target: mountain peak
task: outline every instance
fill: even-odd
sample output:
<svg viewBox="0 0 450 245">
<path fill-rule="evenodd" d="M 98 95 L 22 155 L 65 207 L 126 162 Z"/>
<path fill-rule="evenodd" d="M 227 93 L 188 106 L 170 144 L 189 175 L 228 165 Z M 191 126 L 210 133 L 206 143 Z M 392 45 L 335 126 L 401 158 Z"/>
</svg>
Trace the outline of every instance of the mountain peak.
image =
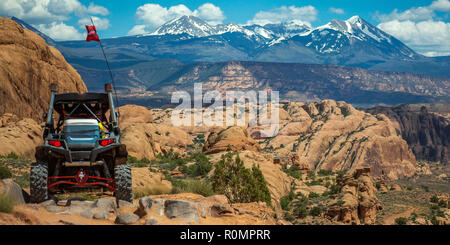
<svg viewBox="0 0 450 245">
<path fill-rule="evenodd" d="M 355 15 L 355 16 L 350 17 L 352 18 L 347 19 L 347 23 L 348 22 L 352 24 L 367 22 L 363 20 L 359 15 Z"/>
<path fill-rule="evenodd" d="M 176 18 L 164 24 L 156 29 L 151 35 L 162 35 L 169 34 L 174 35 L 187 34 L 191 36 L 200 37 L 212 35 L 215 33 L 214 27 L 213 27 L 206 22 L 199 18 L 194 16 L 189 16 L 185 15 Z"/>
</svg>

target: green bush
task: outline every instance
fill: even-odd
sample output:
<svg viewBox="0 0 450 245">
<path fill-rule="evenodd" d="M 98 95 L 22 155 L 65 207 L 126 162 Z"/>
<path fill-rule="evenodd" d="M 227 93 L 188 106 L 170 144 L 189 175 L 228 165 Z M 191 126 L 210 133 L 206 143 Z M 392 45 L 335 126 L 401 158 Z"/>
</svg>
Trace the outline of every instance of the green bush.
<svg viewBox="0 0 450 245">
<path fill-rule="evenodd" d="M 20 158 L 16 153 L 12 152 L 10 153 L 6 156 L 6 157 L 10 159 L 15 159 L 16 160 Z"/>
<path fill-rule="evenodd" d="M 173 185 L 172 194 L 181 193 L 193 193 L 201 195 L 207 197 L 215 194 L 211 184 L 206 181 L 194 180 L 190 181 L 185 181 L 187 182 L 180 181 L 172 182 Z"/>
<path fill-rule="evenodd" d="M 322 207 L 318 206 L 316 206 L 312 208 L 310 212 L 311 215 L 314 216 L 319 216 L 321 215 L 323 211 Z"/>
<path fill-rule="evenodd" d="M 202 153 L 198 152 L 193 154 L 186 160 L 189 161 L 195 161 L 195 164 L 193 164 L 187 167 L 188 166 L 183 166 L 181 167 L 181 171 L 185 174 L 189 176 L 195 177 L 200 176 L 205 176 L 210 172 L 212 168 L 212 164 L 209 161 L 208 157 Z"/>
<path fill-rule="evenodd" d="M 399 217 L 395 219 L 395 223 L 398 225 L 405 225 L 407 224 L 407 220 L 409 220 L 405 217 Z"/>
<path fill-rule="evenodd" d="M 320 195 L 318 193 L 312 192 L 308 194 L 310 195 L 308 197 L 311 199 L 320 197 Z"/>
<path fill-rule="evenodd" d="M 430 198 L 430 202 L 434 203 L 438 203 L 439 202 L 439 198 L 435 195 L 434 195 Z"/>
<path fill-rule="evenodd" d="M 298 166 L 294 165 L 289 168 L 290 169 L 288 169 L 285 164 L 282 169 L 283 169 L 283 171 L 292 177 L 298 179 L 302 179 L 302 173 L 300 172 L 300 168 Z"/>
<path fill-rule="evenodd" d="M 299 196 L 300 198 L 296 201 L 292 203 L 292 206 L 294 206 L 293 214 L 297 217 L 300 218 L 305 218 L 308 214 L 306 207 L 307 207 L 308 203 L 308 198 L 300 194 Z"/>
<path fill-rule="evenodd" d="M 0 179 L 4 179 L 11 178 L 12 176 L 12 175 L 11 171 L 7 168 L 3 166 L 0 166 Z"/>
<path fill-rule="evenodd" d="M 294 193 L 291 191 L 289 194 L 289 195 L 284 196 L 280 198 L 280 202 L 282 209 L 287 211 L 288 209 L 289 211 L 289 205 L 292 201 L 294 198 Z"/>
<path fill-rule="evenodd" d="M 266 181 L 260 169 L 255 165 L 250 169 L 245 168 L 244 164 L 237 153 L 230 152 L 221 156 L 221 160 L 217 163 L 212 179 L 212 185 L 215 192 L 223 194 L 233 203 L 243 203 L 260 201 L 265 202 L 270 206 L 272 206 L 270 193 L 267 187 Z M 232 157 L 236 155 L 234 159 Z"/>
<path fill-rule="evenodd" d="M 14 207 L 14 203 L 13 200 L 8 197 L 4 195 L 0 194 L 0 212 L 7 213 L 12 213 Z"/>
<path fill-rule="evenodd" d="M 319 170 L 317 174 L 320 176 L 329 176 L 329 175 L 333 174 L 333 172 L 329 170 L 326 170 L 323 169 Z"/>
<path fill-rule="evenodd" d="M 152 162 L 146 158 L 145 157 L 140 160 L 139 161 L 136 157 L 129 155 L 127 157 L 127 164 L 134 167 L 145 167 L 147 166 Z"/>
</svg>

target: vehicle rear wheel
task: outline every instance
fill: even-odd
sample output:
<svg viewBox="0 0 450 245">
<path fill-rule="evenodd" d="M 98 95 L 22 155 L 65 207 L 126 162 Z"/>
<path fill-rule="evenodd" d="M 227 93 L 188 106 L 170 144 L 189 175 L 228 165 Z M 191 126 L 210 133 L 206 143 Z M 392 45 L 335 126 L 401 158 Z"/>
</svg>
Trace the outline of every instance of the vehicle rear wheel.
<svg viewBox="0 0 450 245">
<path fill-rule="evenodd" d="M 48 198 L 48 168 L 47 163 L 42 162 L 38 162 L 36 163 L 32 163 L 30 173 L 30 202 L 35 203 L 40 203 L 47 200 Z"/>
<path fill-rule="evenodd" d="M 118 200 L 122 200 L 130 202 L 132 202 L 132 183 L 131 170 L 130 166 L 124 165 L 119 165 L 114 168 L 115 179 L 115 193 L 116 197 Z"/>
</svg>

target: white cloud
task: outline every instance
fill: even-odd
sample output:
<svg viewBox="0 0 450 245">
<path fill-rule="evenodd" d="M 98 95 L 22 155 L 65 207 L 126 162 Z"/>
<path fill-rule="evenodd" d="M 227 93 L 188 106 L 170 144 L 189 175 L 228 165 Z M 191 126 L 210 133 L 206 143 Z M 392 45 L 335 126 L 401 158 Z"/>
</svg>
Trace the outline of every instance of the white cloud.
<svg viewBox="0 0 450 245">
<path fill-rule="evenodd" d="M 102 6 L 94 4 L 95 3 L 90 3 L 87 9 L 87 12 L 94 15 L 100 15 L 104 16 L 109 15 L 109 13 L 108 9 Z"/>
<path fill-rule="evenodd" d="M 394 36 L 415 50 L 415 51 L 428 56 L 445 55 L 450 55 L 450 23 L 435 19 L 436 15 L 435 11 L 446 12 L 450 12 L 450 0 L 437 0 L 432 2 L 429 6 L 416 7 L 400 12 L 396 9 L 389 14 L 383 15 L 377 14 L 376 16 L 381 22 L 377 27 Z"/>
<path fill-rule="evenodd" d="M 146 27 L 146 25 L 136 25 L 126 34 L 129 35 L 136 35 L 143 34 L 147 32 L 145 29 Z"/>
<path fill-rule="evenodd" d="M 329 10 L 329 12 L 337 14 L 344 14 L 345 12 L 343 9 L 339 8 L 330 7 Z"/>
<path fill-rule="evenodd" d="M 414 22 L 409 20 L 405 21 L 392 20 L 392 21 L 381 23 L 377 26 L 384 31 L 396 37 L 418 52 L 427 55 L 450 55 L 450 23 L 446 23 L 441 21 L 425 20 L 427 21 Z"/>
<path fill-rule="evenodd" d="M 101 18 L 93 16 L 92 19 L 94 23 L 97 30 L 104 30 L 109 28 L 110 26 L 109 20 L 105 18 Z M 80 26 L 80 28 L 85 29 L 85 25 L 91 25 L 91 21 L 90 18 L 83 18 L 79 20 L 78 23 Z"/>
<path fill-rule="evenodd" d="M 14 16 L 23 20 L 36 27 L 42 32 L 57 40 L 80 39 L 81 35 L 73 26 L 68 25 L 64 22 L 75 16 L 79 18 L 78 23 L 84 30 L 84 22 L 89 19 L 89 15 L 100 15 L 105 16 L 109 14 L 109 11 L 105 7 L 91 3 L 87 6 L 83 5 L 79 0 L 0 0 L 0 15 L 5 16 Z M 109 19 L 103 18 L 99 18 L 95 16 L 92 16 L 97 25 L 98 29 L 105 29 L 110 27 Z M 57 31 L 61 31 L 61 33 L 57 33 Z"/>
<path fill-rule="evenodd" d="M 214 25 L 221 24 L 225 18 L 225 17 L 222 10 L 218 7 L 210 3 L 205 3 L 196 10 L 193 13 L 193 15 L 198 17 L 208 22 L 209 23 Z"/>
<path fill-rule="evenodd" d="M 53 23 L 46 25 L 48 24 L 41 24 L 36 26 L 37 30 L 38 29 L 49 36 L 53 39 L 58 40 L 80 40 L 85 38 L 85 36 L 78 31 L 78 30 L 71 26 L 69 26 L 61 22 L 60 23 L 54 22 Z"/>
<path fill-rule="evenodd" d="M 128 33 L 128 35 L 133 35 L 140 34 L 152 31 L 163 24 L 175 18 L 185 15 L 189 15 L 196 16 L 204 20 L 210 24 L 220 24 L 225 18 L 222 10 L 218 7 L 210 3 L 206 3 L 202 5 L 193 11 L 186 6 L 182 4 L 172 6 L 168 8 L 162 6 L 158 4 L 153 4 L 149 3 L 138 7 L 136 11 L 136 17 L 139 23 L 139 24 L 133 27 Z"/>
<path fill-rule="evenodd" d="M 316 20 L 317 15 L 318 11 L 314 7 L 309 5 L 309 6 L 300 7 L 292 6 L 287 7 L 285 6 L 267 11 L 261 11 L 256 13 L 252 20 L 248 20 L 247 24 L 255 24 L 264 25 L 270 23 L 279 23 L 294 20 L 298 20 L 309 23 Z"/>
<path fill-rule="evenodd" d="M 450 1 L 448 0 L 436 0 L 438 1 L 434 1 L 430 6 L 433 10 L 444 12 L 450 12 Z"/>
</svg>

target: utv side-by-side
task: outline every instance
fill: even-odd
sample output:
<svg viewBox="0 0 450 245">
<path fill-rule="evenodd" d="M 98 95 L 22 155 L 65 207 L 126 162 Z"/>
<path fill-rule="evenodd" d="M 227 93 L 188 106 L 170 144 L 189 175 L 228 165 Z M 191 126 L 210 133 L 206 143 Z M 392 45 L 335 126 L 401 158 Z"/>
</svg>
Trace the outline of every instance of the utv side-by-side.
<svg viewBox="0 0 450 245">
<path fill-rule="evenodd" d="M 51 99 L 48 113 L 43 113 L 46 123 L 43 135 L 44 141 L 43 145 L 36 147 L 36 162 L 32 164 L 30 174 L 30 191 L 31 201 L 37 203 L 47 200 L 51 193 L 66 192 L 83 189 L 108 189 L 113 192 L 118 200 L 132 201 L 132 191 L 131 168 L 126 165 L 127 157 L 126 145 L 120 143 L 120 131 L 117 120 L 118 114 L 115 110 L 112 93 L 112 84 L 105 84 L 105 93 L 86 93 L 82 94 L 72 93 L 57 94 L 56 84 L 51 85 Z M 57 113 L 57 120 L 52 116 Z"/>
</svg>

